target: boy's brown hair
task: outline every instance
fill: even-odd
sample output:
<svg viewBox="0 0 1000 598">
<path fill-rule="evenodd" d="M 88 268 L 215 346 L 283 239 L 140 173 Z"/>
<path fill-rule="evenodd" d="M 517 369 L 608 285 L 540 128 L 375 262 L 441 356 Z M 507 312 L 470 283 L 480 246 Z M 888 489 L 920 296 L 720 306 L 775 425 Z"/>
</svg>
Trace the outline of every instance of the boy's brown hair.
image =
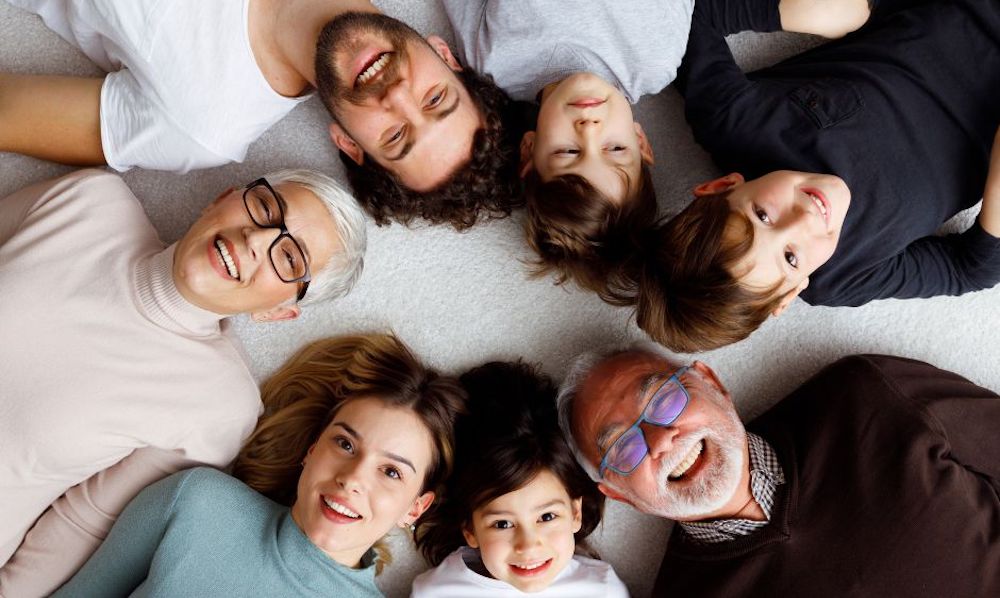
<svg viewBox="0 0 1000 598">
<path fill-rule="evenodd" d="M 618 204 L 599 191 L 586 179 L 577 175 L 561 175 L 543 183 L 536 171 L 530 170 L 523 180 L 527 214 L 525 222 L 527 241 L 538 257 L 534 263 L 536 275 L 557 272 L 557 285 L 571 279 L 584 288 L 596 292 L 606 301 L 619 304 L 620 288 L 629 264 L 641 250 L 643 237 L 651 230 L 656 220 L 657 204 L 649 167 L 643 163 L 634 197 Z"/>
<path fill-rule="evenodd" d="M 635 272 L 635 299 L 637 324 L 656 341 L 674 351 L 690 353 L 718 348 L 744 339 L 760 326 L 784 298 L 777 287 L 761 290 L 747 288 L 732 273 L 752 248 L 754 240 L 754 227 L 746 216 L 730 209 L 726 191 L 695 199 L 686 209 L 657 228 L 651 238 L 645 258 Z"/>
</svg>

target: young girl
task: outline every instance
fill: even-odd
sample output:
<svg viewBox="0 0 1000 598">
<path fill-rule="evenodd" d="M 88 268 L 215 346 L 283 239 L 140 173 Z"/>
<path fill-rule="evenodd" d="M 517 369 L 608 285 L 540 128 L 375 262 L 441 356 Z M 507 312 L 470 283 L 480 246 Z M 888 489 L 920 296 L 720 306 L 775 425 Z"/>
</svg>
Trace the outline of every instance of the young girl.
<svg viewBox="0 0 1000 598">
<path fill-rule="evenodd" d="M 419 576 L 414 582 L 412 597 L 452 598 L 482 596 L 518 596 L 527 591 L 546 597 L 628 596 L 627 590 L 608 564 L 575 553 L 600 521 L 604 498 L 579 466 L 559 431 L 554 404 L 555 390 L 551 383 L 524 364 L 491 363 L 464 374 L 461 379 L 469 394 L 469 414 L 456 425 L 456 471 L 447 486 L 444 502 L 417 525 L 417 544 L 427 559 L 438 567 Z"/>
<path fill-rule="evenodd" d="M 438 485 L 450 472 L 454 418 L 464 405 L 465 394 L 456 379 L 443 377 L 424 367 L 399 340 L 386 334 L 328 339 L 308 345 L 264 385 L 262 393 L 266 413 L 236 460 L 233 478 L 214 469 L 198 468 L 180 472 L 146 488 L 126 508 L 97 552 L 56 596 L 170 595 L 175 596 L 382 596 L 374 581 L 378 560 L 373 546 L 394 527 L 408 528 L 434 500 Z"/>
</svg>

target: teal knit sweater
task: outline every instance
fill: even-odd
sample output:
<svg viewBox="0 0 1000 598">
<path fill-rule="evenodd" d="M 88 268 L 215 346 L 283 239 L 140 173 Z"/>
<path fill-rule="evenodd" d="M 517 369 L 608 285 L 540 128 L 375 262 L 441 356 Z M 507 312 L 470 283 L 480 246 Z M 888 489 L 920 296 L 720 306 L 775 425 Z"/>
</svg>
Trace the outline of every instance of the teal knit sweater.
<svg viewBox="0 0 1000 598">
<path fill-rule="evenodd" d="M 176 473 L 146 488 L 126 508 L 100 548 L 76 575 L 56 593 L 56 597 L 117 596 L 309 596 L 365 598 L 383 596 L 375 586 L 372 552 L 365 556 L 363 569 L 351 569 L 335 562 L 307 539 L 292 519 L 288 508 L 273 502 L 232 477 L 210 468 L 198 468 Z"/>
</svg>

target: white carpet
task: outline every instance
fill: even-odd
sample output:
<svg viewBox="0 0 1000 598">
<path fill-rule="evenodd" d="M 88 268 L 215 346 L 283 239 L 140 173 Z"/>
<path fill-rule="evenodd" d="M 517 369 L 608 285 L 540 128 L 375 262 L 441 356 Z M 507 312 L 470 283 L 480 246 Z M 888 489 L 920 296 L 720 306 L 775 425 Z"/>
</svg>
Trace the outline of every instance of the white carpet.
<svg viewBox="0 0 1000 598">
<path fill-rule="evenodd" d="M 555 287 L 549 279 L 530 280 L 521 260 L 529 257 L 517 216 L 481 226 L 461 235 L 445 227 L 372 227 L 364 277 L 351 296 L 327 305 L 311 306 L 297 322 L 259 326 L 241 317 L 235 327 L 253 361 L 252 368 L 259 379 L 267 375 L 304 342 L 347 332 L 393 330 L 430 364 L 453 374 L 488 360 L 523 357 L 558 378 L 574 355 L 589 348 L 644 339 L 627 310 L 613 308 L 572 287 Z M 733 394 L 744 417 L 758 415 L 826 363 L 846 354 L 872 352 L 910 356 L 953 370 L 988 388 L 1000 391 L 1000 287 L 958 298 L 877 302 L 861 308 L 812 308 L 798 301 L 781 317 L 768 323 L 748 341 L 698 357 L 714 367 Z M 344 180 L 339 161 L 326 135 L 328 118 L 318 101 L 312 100 L 299 107 L 252 146 L 245 163 L 182 175 L 132 170 L 124 178 L 143 202 L 164 241 L 175 241 L 217 192 L 282 167 L 306 167 L 327 171 Z M 663 212 L 675 213 L 688 202 L 690 188 L 718 171 L 691 138 L 677 93 L 671 89 L 641 102 L 636 114 L 656 148 L 655 179 Z M 594 543 L 638 597 L 649 594 L 669 530 L 665 522 L 610 504 Z M 99 76 L 94 65 L 32 17 L 0 2 L 0 71 Z M 812 39 L 789 35 L 747 36 L 731 40 L 743 65 L 761 66 L 815 43 Z M 452 39 L 450 28 L 436 0 L 383 0 L 377 4 L 422 32 Z M 66 173 L 68 168 L 19 156 L 0 153 L 0 198 L 30 183 Z M 412 577 L 426 567 L 403 537 L 393 541 L 394 562 L 378 580 L 388 596 L 406 596 Z M 956 224 L 964 228 L 979 209 L 975 208 Z"/>
</svg>

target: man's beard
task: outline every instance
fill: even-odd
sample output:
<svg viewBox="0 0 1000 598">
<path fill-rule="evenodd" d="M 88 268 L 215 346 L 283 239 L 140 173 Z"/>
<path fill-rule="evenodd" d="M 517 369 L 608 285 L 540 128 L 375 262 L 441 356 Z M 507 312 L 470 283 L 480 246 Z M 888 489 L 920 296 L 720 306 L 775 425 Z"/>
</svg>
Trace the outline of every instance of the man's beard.
<svg viewBox="0 0 1000 598">
<path fill-rule="evenodd" d="M 398 81 L 401 68 L 408 59 L 407 42 L 415 40 L 421 43 L 426 42 L 418 33 L 402 22 L 382 14 L 353 12 L 343 14 L 332 20 L 325 29 L 318 48 L 316 65 L 318 93 L 338 121 L 338 109 L 344 102 L 360 105 L 370 98 L 382 96 L 388 88 Z M 389 61 L 372 83 L 356 83 L 357 73 L 343 73 L 338 66 L 338 58 L 355 55 L 370 40 L 372 35 L 377 36 L 388 42 L 391 54 Z M 328 71 L 329 76 L 322 76 L 322 71 Z M 324 45 L 324 37 L 330 42 Z"/>
<path fill-rule="evenodd" d="M 745 429 L 734 408 L 729 403 L 725 408 L 726 418 L 689 435 L 690 440 L 673 453 L 677 457 L 672 464 L 661 460 L 660 470 L 656 472 L 657 493 L 653 496 L 641 498 L 636 497 L 636 505 L 645 512 L 674 520 L 696 520 L 721 509 L 730 501 L 736 492 L 747 464 L 744 461 L 744 448 L 747 442 Z M 681 484 L 668 478 L 670 473 L 702 439 L 706 443 L 699 458 L 706 461 L 696 465 L 700 468 L 695 479 Z"/>
</svg>

